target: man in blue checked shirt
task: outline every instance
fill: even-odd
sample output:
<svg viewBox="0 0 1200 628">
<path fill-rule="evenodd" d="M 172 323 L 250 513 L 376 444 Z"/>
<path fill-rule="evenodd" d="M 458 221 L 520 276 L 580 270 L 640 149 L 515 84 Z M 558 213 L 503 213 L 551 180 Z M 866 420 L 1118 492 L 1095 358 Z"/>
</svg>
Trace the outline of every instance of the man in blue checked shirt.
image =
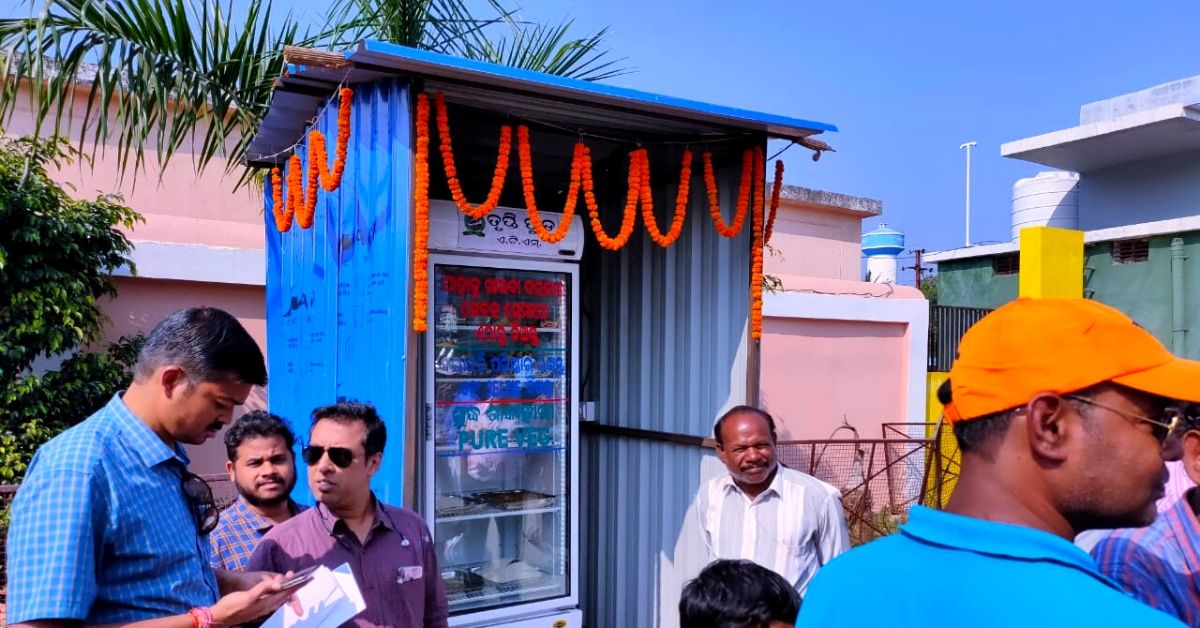
<svg viewBox="0 0 1200 628">
<path fill-rule="evenodd" d="M 1200 518 L 1200 489 L 1193 486 L 1148 527 L 1112 531 L 1093 548 L 1092 553 L 1101 571 L 1143 602 L 1181 619 L 1190 626 L 1200 626 Z M 1181 415 L 1181 423 L 1173 436 L 1182 449 L 1182 460 L 1187 474 L 1193 483 L 1200 483 L 1200 408 L 1191 407 Z"/>
<path fill-rule="evenodd" d="M 255 342 L 234 317 L 216 308 L 182 309 L 156 325 L 144 342 L 130 387 L 84 421 L 43 445 L 34 457 L 13 505 L 7 548 L 8 581 L 7 618 L 12 626 L 127 625 L 188 628 L 239 624 L 276 610 L 290 595 L 278 575 L 215 572 L 209 564 L 209 534 L 219 518 L 208 485 L 187 470 L 188 460 L 181 443 L 202 444 L 230 421 L 233 409 L 244 402 L 254 385 L 266 384 L 264 357 Z"/>
</svg>

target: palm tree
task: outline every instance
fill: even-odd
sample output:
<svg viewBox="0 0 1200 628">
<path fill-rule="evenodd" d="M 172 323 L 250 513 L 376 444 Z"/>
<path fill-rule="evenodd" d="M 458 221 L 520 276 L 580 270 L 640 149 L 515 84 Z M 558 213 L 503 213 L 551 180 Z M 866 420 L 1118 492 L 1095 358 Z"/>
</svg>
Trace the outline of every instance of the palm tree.
<svg viewBox="0 0 1200 628">
<path fill-rule="evenodd" d="M 0 120 L 8 121 L 17 105 L 20 82 L 25 79 L 38 134 L 59 135 L 73 128 L 81 148 L 91 144 L 91 155 L 104 142 L 115 138 L 121 174 L 143 170 L 146 146 L 154 146 L 160 170 L 180 148 L 202 134 L 203 140 L 194 156 L 197 169 L 204 169 L 215 156 L 225 157 L 228 171 L 242 170 L 241 183 L 251 180 L 253 172 L 242 167 L 247 147 L 269 107 L 275 79 L 282 74 L 284 46 L 341 48 L 361 39 L 379 39 L 428 50 L 588 80 L 603 80 L 626 72 L 602 45 L 606 29 L 578 39 L 569 37 L 570 21 L 553 26 L 527 24 L 514 18 L 515 10 L 495 0 L 484 3 L 489 14 L 480 18 L 467 9 L 467 0 L 336 0 L 320 26 L 303 30 L 291 15 L 277 16 L 269 0 L 252 0 L 237 19 L 232 4 L 199 0 L 48 0 L 35 17 L 0 19 L 0 46 L 4 51 L 4 83 L 0 95 Z M 77 88 L 80 82 L 91 83 L 84 97 Z M 82 106 L 85 115 L 76 120 L 74 110 Z"/>
</svg>

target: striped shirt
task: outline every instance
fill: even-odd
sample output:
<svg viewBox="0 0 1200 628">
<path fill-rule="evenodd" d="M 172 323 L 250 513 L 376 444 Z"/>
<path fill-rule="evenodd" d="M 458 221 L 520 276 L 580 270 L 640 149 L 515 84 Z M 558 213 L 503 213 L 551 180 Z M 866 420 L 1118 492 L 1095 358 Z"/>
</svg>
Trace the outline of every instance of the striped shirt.
<svg viewBox="0 0 1200 628">
<path fill-rule="evenodd" d="M 779 466 L 771 485 L 752 500 L 738 487 L 730 474 L 715 478 L 701 488 L 697 500 L 697 514 L 709 562 L 719 559 L 746 559 L 773 570 L 792 583 L 802 595 L 819 568 L 849 548 L 850 544 L 839 492 L 833 487 L 806 474 Z"/>
<path fill-rule="evenodd" d="M 209 561 L 208 537 L 200 536 L 181 485 L 188 460 L 181 446 L 169 447 L 117 397 L 86 420 L 43 445 L 35 455 L 13 504 L 7 547 L 8 582 L 7 621 L 11 624 L 43 619 L 74 619 L 89 624 L 123 623 L 186 613 L 191 607 L 210 606 L 218 600 L 218 585 Z"/>
<path fill-rule="evenodd" d="M 1197 489 L 1193 487 L 1183 498 L 1177 500 L 1171 509 L 1159 515 L 1158 519 L 1149 527 L 1118 530 L 1100 541 L 1092 551 L 1102 572 L 1119 583 L 1133 595 L 1147 604 L 1175 616 L 1192 626 L 1200 626 L 1200 523 L 1191 506 L 1193 494 Z"/>
<path fill-rule="evenodd" d="M 248 506 L 243 498 L 238 498 L 234 504 L 222 512 L 218 525 L 210 535 L 212 550 L 211 563 L 214 569 L 242 572 L 262 537 L 275 526 L 275 522 L 257 513 Z M 292 515 L 302 512 L 307 508 L 289 500 L 289 508 Z"/>
</svg>

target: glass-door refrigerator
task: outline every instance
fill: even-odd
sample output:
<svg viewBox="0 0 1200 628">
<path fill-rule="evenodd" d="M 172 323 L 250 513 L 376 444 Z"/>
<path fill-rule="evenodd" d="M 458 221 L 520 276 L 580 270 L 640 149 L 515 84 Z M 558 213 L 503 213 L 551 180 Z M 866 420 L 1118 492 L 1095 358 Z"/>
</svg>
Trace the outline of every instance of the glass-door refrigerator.
<svg viewBox="0 0 1200 628">
<path fill-rule="evenodd" d="M 535 238 L 524 211 L 502 208 L 478 222 L 442 205 L 431 228 L 431 244 L 447 252 L 430 255 L 430 308 L 426 347 L 426 508 L 454 626 L 580 626 L 578 606 L 577 494 L 577 264 L 547 260 L 543 257 L 578 257 L 571 243 L 552 247 Z M 544 215 L 543 220 L 556 226 L 558 215 Z"/>
</svg>

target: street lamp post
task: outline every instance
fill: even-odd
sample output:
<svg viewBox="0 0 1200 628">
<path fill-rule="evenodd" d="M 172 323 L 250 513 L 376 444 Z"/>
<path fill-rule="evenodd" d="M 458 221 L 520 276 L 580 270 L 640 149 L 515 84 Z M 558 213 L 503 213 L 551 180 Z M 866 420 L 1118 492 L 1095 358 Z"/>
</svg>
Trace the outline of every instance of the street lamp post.
<svg viewBox="0 0 1200 628">
<path fill-rule="evenodd" d="M 971 246 L 970 225 L 970 213 L 971 193 L 970 189 L 971 181 L 971 149 L 978 144 L 974 140 L 960 145 L 960 149 L 966 150 L 966 173 L 965 196 L 965 246 Z"/>
</svg>

